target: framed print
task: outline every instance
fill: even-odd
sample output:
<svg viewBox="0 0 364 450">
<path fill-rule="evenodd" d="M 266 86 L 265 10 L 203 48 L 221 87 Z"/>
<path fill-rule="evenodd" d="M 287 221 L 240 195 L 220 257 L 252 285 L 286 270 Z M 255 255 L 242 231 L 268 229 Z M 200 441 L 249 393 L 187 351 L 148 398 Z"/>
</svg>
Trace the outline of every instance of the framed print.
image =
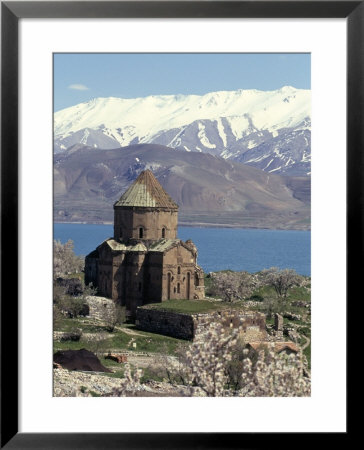
<svg viewBox="0 0 364 450">
<path fill-rule="evenodd" d="M 125 448 L 204 447 L 230 448 L 267 445 L 269 439 L 282 439 L 282 433 L 299 433 L 302 441 L 335 433 L 337 439 L 347 439 L 347 303 L 360 279 L 362 244 L 363 2 L 307 2 L 243 1 L 7 2 L 1 4 L 2 61 L 1 168 L 2 195 L 1 422 L 2 447 L 8 448 Z M 195 377 L 183 371 L 184 389 L 197 395 L 155 394 L 168 386 L 182 390 L 169 371 L 155 374 L 143 361 L 155 353 L 163 356 L 166 367 L 184 345 L 182 341 L 209 327 L 209 314 L 228 324 L 221 333 L 236 331 L 256 360 L 266 342 L 299 356 L 312 343 L 312 354 L 306 350 L 301 387 L 310 379 L 310 395 L 288 394 L 287 381 L 279 395 L 268 389 L 255 396 L 244 395 L 244 385 L 233 389 L 232 366 L 224 366 L 224 380 L 211 391 Z M 148 395 L 113 396 L 99 384 L 112 372 L 108 380 L 128 379 L 123 364 L 137 358 L 148 377 Z M 62 232 L 71 230 L 69 222 L 94 225 L 78 225 L 77 234 L 88 240 L 98 225 L 103 232 L 78 254 L 87 254 L 85 264 L 72 254 L 72 264 L 57 271 L 57 258 L 68 252 Z M 254 266 L 255 240 L 272 232 L 305 241 L 292 256 L 284 246 L 285 261 L 279 260 L 284 241 L 262 243 L 272 258 Z M 76 368 L 82 375 L 75 391 L 68 390 L 66 378 L 52 377 L 52 363 L 55 371 Z M 79 356 L 93 339 L 94 369 L 83 361 L 78 368 L 61 358 Z M 286 267 L 294 268 L 294 281 L 286 289 L 273 283 Z M 109 300 L 117 301 L 119 318 L 105 318 Z M 299 292 L 283 309 L 273 309 L 288 293 Z M 88 383 L 89 369 L 98 372 L 98 382 Z M 179 361 L 195 361 L 188 348 Z M 132 365 L 131 384 L 141 389 Z M 240 101 L 250 105 L 243 115 L 237 105 Z M 81 283 L 82 296 L 68 292 Z M 234 266 L 235 253 L 241 262 L 245 252 L 245 264 Z M 237 273 L 246 278 L 232 288 Z M 201 168 L 208 157 L 209 178 Z M 249 230 L 248 236 L 234 234 L 243 227 Z M 312 175 L 311 170 L 311 104 L 312 108 Z M 231 356 L 222 350 L 224 364 Z M 177 237 L 177 203 L 179 208 L 179 229 Z M 312 204 L 308 200 L 312 178 Z M 170 336 L 157 342 L 155 335 Z M 163 308 L 154 307 L 157 296 Z M 272 84 L 258 84 L 264 77 Z M 103 350 L 99 341 L 109 343 Z"/>
</svg>

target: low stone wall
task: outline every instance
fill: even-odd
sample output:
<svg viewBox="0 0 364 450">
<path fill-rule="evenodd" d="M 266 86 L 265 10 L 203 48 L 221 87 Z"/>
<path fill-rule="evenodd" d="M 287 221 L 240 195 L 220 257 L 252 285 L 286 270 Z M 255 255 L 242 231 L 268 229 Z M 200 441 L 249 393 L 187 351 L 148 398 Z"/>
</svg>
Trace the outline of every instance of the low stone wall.
<svg viewBox="0 0 364 450">
<path fill-rule="evenodd" d="M 138 307 L 136 314 L 136 326 L 141 330 L 165 335 L 188 340 L 193 339 L 195 326 L 192 315 L 165 311 L 153 310 L 141 307 Z"/>
<path fill-rule="evenodd" d="M 224 327 L 233 329 L 240 328 L 242 337 L 246 342 L 253 341 L 262 341 L 267 339 L 266 323 L 264 314 L 253 312 L 244 312 L 231 310 L 201 314 L 185 314 L 167 311 L 156 310 L 139 307 L 136 314 L 136 324 L 138 328 L 145 331 L 152 332 L 188 340 L 193 340 L 198 326 L 206 327 L 213 322 L 218 322 L 222 323 Z"/>
</svg>

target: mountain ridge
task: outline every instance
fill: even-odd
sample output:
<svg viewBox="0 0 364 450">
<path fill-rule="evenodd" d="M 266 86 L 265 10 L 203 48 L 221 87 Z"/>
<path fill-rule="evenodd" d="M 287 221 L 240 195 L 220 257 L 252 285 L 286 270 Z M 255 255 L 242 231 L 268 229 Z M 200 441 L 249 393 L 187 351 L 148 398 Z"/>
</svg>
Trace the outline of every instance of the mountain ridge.
<svg viewBox="0 0 364 450">
<path fill-rule="evenodd" d="M 78 143 L 96 148 L 110 149 L 143 143 L 164 145 L 174 149 L 190 152 L 210 153 L 227 159 L 240 161 L 271 173 L 275 172 L 290 175 L 306 175 L 310 173 L 311 150 L 310 135 L 310 91 L 287 86 L 273 91 L 244 90 L 212 92 L 201 96 L 195 95 L 175 95 L 142 97 L 134 99 L 106 98 L 97 98 L 54 113 L 54 152 L 59 153 Z"/>
</svg>

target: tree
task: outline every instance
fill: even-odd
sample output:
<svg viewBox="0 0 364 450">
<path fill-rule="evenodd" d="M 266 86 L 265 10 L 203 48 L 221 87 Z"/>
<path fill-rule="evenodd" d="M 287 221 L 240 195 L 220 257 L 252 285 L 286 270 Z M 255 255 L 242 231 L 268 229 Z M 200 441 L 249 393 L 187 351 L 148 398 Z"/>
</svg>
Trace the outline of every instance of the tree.
<svg viewBox="0 0 364 450">
<path fill-rule="evenodd" d="M 239 391 L 242 387 L 242 376 L 244 368 L 243 360 L 247 357 L 245 350 L 245 344 L 243 338 L 238 338 L 235 345 L 232 348 L 232 355 L 231 360 L 226 363 L 225 369 L 227 377 L 227 382 L 228 388 L 234 391 Z"/>
<path fill-rule="evenodd" d="M 53 264 L 54 278 L 71 273 L 77 273 L 82 271 L 84 267 L 84 259 L 74 254 L 74 244 L 72 240 L 68 240 L 64 245 L 58 240 L 54 240 L 53 251 Z"/>
<path fill-rule="evenodd" d="M 263 270 L 261 273 L 265 283 L 274 287 L 275 290 L 278 297 L 282 298 L 286 298 L 289 289 L 294 286 L 299 284 L 303 278 L 297 274 L 295 270 L 291 269 L 285 269 L 281 270 L 276 267 L 271 267 L 273 268 Z"/>
<path fill-rule="evenodd" d="M 54 325 L 58 326 L 60 319 L 60 314 L 65 315 L 71 318 L 76 318 L 80 316 L 88 315 L 87 297 L 91 295 L 96 295 L 96 289 L 91 286 L 93 285 L 86 286 L 82 285 L 82 295 L 75 296 L 67 294 L 67 286 L 60 284 L 55 280 L 53 284 L 53 292 L 54 314 Z"/>
<path fill-rule="evenodd" d="M 227 302 L 231 302 L 248 297 L 256 287 L 256 281 L 255 277 L 247 272 L 238 272 L 229 271 L 225 272 L 217 272 L 211 274 L 211 284 L 210 291 L 212 295 L 222 297 L 223 300 Z"/>
<path fill-rule="evenodd" d="M 303 360 L 301 355 L 293 355 L 277 354 L 274 350 L 274 344 L 270 343 L 258 352 L 257 358 L 254 363 L 251 357 L 246 357 L 243 361 L 244 367 L 242 377 L 243 389 L 239 392 L 239 396 L 250 397 L 302 397 L 311 395 L 311 382 L 310 378 L 305 370 Z M 249 350 L 245 350 L 247 356 Z"/>
<path fill-rule="evenodd" d="M 236 342 L 237 336 L 237 330 L 227 330 L 219 323 L 210 323 L 206 329 L 200 327 L 197 331 L 194 341 L 186 353 L 186 363 L 191 371 L 190 385 L 197 386 L 208 396 L 220 396 L 224 395 L 227 378 L 224 366 L 226 362 L 231 360 L 232 353 L 231 351 Z"/>
<path fill-rule="evenodd" d="M 184 373 L 191 388 L 191 396 L 196 395 L 196 387 L 200 388 L 207 396 L 279 396 L 284 397 L 309 396 L 311 383 L 310 378 L 305 370 L 303 359 L 300 354 L 294 355 L 277 354 L 274 350 L 274 343 L 264 343 L 258 352 L 250 352 L 244 347 L 244 343 L 238 337 L 239 330 L 224 329 L 220 323 L 212 323 L 205 329 L 199 327 L 194 341 L 186 352 L 186 363 L 187 367 Z"/>
</svg>

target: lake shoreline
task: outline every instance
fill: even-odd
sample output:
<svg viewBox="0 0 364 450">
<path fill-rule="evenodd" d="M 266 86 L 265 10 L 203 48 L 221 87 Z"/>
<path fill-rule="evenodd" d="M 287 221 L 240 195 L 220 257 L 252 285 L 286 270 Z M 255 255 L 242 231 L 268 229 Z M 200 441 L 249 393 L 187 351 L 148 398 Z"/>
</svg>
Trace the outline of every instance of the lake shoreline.
<svg viewBox="0 0 364 450">
<path fill-rule="evenodd" d="M 304 227 L 306 226 L 289 228 L 281 227 L 270 227 L 248 226 L 242 226 L 235 224 L 226 224 L 220 223 L 212 224 L 214 223 L 196 222 L 189 222 L 179 221 L 178 225 L 183 227 L 198 228 L 220 228 L 243 229 L 261 230 L 292 231 L 311 231 L 311 227 Z M 100 225 L 113 225 L 113 221 L 100 221 L 96 222 L 90 221 L 54 221 L 53 224 L 61 224 Z"/>
<path fill-rule="evenodd" d="M 205 273 L 214 272 L 222 270 L 245 271 L 252 273 L 271 267 L 278 267 L 282 269 L 291 268 L 300 274 L 310 276 L 310 249 L 311 231 L 295 230 L 247 229 L 227 227 L 200 227 L 195 223 L 193 227 L 178 225 L 178 238 L 184 241 L 191 239 L 198 249 L 198 263 Z M 54 239 L 59 240 L 63 243 L 71 239 L 74 243 L 74 250 L 77 255 L 86 255 L 90 253 L 105 240 L 113 236 L 113 224 L 62 223 L 54 223 Z"/>
</svg>

